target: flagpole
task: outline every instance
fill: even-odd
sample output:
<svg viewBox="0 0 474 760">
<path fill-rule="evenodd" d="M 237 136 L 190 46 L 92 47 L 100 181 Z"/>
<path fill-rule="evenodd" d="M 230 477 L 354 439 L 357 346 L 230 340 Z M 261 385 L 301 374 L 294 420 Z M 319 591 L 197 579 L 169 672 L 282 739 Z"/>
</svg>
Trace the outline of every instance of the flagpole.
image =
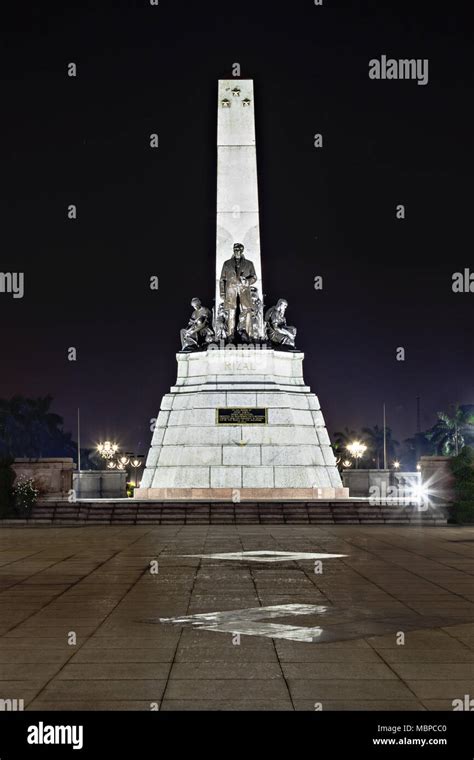
<svg viewBox="0 0 474 760">
<path fill-rule="evenodd" d="M 77 485 L 78 495 L 80 495 L 80 483 L 81 463 L 81 459 L 80 436 L 80 410 L 78 407 L 77 412 L 77 444 L 78 466 L 78 476 Z"/>
</svg>

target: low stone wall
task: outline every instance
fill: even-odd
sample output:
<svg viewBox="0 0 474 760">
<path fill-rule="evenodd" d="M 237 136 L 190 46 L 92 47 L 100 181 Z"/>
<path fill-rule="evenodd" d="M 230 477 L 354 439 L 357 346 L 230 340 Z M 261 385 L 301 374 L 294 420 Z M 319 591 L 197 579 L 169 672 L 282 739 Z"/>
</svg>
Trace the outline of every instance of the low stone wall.
<svg viewBox="0 0 474 760">
<path fill-rule="evenodd" d="M 397 470 L 372 470 L 364 469 L 343 471 L 342 476 L 344 486 L 349 487 L 350 497 L 360 497 L 365 498 L 369 496 L 371 487 L 376 486 L 382 490 L 394 486 L 401 491 L 419 478 L 419 485 L 426 495 L 431 504 L 448 505 L 454 501 L 454 489 L 455 481 L 451 468 L 451 457 L 445 456 L 422 456 L 420 460 L 420 472 L 408 473 Z"/>
<path fill-rule="evenodd" d="M 390 470 L 352 469 L 342 471 L 342 477 L 344 486 L 349 489 L 349 493 L 351 497 L 356 497 L 367 498 L 373 485 L 383 489 L 382 483 L 388 488 L 390 481 Z"/>
<path fill-rule="evenodd" d="M 88 499 L 103 498 L 113 499 L 126 497 L 126 492 L 127 472 L 119 470 L 86 470 L 79 473 L 75 472 L 73 478 L 73 487 L 76 493 L 76 498 Z"/>
<path fill-rule="evenodd" d="M 40 458 L 36 459 L 20 458 L 15 459 L 12 467 L 15 472 L 17 479 L 22 475 L 28 478 L 32 478 L 40 488 L 42 492 L 41 500 L 47 500 L 67 498 L 72 487 L 73 470 L 75 466 L 72 458 Z"/>
<path fill-rule="evenodd" d="M 421 477 L 419 472 L 402 472 L 398 470 L 356 469 L 342 471 L 343 484 L 349 489 L 350 497 L 367 498 L 376 494 L 380 498 L 393 498 L 396 496 L 394 488 L 401 498 L 407 495 L 416 484 L 421 483 Z"/>
</svg>

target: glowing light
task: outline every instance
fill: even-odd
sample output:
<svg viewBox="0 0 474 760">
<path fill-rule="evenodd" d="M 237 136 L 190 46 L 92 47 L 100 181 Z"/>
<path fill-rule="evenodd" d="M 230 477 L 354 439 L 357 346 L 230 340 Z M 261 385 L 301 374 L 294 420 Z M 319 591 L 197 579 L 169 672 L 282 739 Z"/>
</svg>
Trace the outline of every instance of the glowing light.
<svg viewBox="0 0 474 760">
<path fill-rule="evenodd" d="M 356 462 L 356 469 L 358 466 L 358 462 L 363 456 L 367 449 L 366 445 L 359 441 L 354 441 L 346 447 L 349 452 Z"/>
<path fill-rule="evenodd" d="M 118 444 L 114 443 L 110 441 L 105 441 L 97 445 L 97 450 L 101 457 L 105 459 L 112 459 L 116 454 L 119 448 Z"/>
<path fill-rule="evenodd" d="M 342 462 L 342 463 L 345 468 L 350 468 L 352 465 L 352 461 L 347 459 Z"/>
<path fill-rule="evenodd" d="M 400 462 L 397 460 L 396 459 L 393 463 L 394 470 L 395 469 L 399 469 L 400 467 Z"/>
<path fill-rule="evenodd" d="M 354 442 L 350 444 L 346 447 L 349 452 L 356 458 L 361 458 L 367 449 L 366 445 L 358 441 L 354 441 Z"/>
<path fill-rule="evenodd" d="M 429 502 L 429 496 L 430 490 L 423 484 L 417 484 L 412 486 L 412 495 L 414 500 L 420 505 L 427 505 Z"/>
</svg>

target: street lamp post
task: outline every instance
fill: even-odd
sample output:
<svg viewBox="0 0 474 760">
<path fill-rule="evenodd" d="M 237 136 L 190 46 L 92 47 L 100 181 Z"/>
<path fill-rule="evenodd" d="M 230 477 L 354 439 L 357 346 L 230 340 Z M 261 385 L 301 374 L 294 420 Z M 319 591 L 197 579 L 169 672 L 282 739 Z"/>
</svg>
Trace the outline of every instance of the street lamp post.
<svg viewBox="0 0 474 760">
<path fill-rule="evenodd" d="M 131 467 L 134 469 L 135 473 L 135 488 L 138 488 L 138 469 L 142 464 L 141 460 L 135 457 L 131 460 L 130 461 Z"/>
</svg>

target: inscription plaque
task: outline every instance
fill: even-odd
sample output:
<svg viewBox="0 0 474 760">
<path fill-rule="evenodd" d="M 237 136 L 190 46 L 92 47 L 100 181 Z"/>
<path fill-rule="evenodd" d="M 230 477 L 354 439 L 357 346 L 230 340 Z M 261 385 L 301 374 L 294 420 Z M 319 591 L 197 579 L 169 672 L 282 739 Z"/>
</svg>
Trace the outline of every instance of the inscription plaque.
<svg viewBox="0 0 474 760">
<path fill-rule="evenodd" d="M 219 424 L 240 425 L 263 424 L 267 424 L 267 408 L 230 407 L 228 408 L 218 408 L 216 411 L 216 423 Z"/>
</svg>

